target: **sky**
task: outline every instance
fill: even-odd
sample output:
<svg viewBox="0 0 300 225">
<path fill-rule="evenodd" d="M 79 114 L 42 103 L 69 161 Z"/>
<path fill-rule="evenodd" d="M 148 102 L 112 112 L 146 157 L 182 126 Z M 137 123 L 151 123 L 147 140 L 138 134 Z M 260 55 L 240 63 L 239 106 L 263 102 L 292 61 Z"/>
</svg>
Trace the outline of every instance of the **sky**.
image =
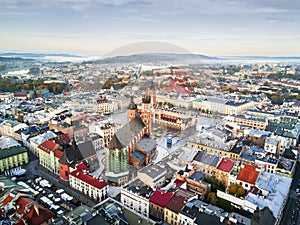
<svg viewBox="0 0 300 225">
<path fill-rule="evenodd" d="M 10 51 L 54 53 L 68 53 L 84 55 L 102 55 L 124 46 L 134 43 L 143 42 L 147 43 L 152 42 L 167 43 L 179 47 L 174 49 L 175 53 L 181 47 L 189 52 L 215 56 L 263 55 L 268 56 L 300 56 L 300 0 L 294 0 L 0 0 L 0 52 L 6 52 Z"/>
</svg>

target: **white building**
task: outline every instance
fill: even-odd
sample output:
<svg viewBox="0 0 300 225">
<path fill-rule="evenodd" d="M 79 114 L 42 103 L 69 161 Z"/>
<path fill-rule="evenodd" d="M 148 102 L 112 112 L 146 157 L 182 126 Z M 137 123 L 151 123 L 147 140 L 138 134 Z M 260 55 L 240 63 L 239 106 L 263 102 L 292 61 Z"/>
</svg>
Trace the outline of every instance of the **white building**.
<svg viewBox="0 0 300 225">
<path fill-rule="evenodd" d="M 163 168 L 157 164 L 153 164 L 145 167 L 138 171 L 138 178 L 147 185 L 153 189 L 159 189 L 164 184 L 165 180 L 165 176 L 167 173 L 166 169 L 164 168 Z"/>
<path fill-rule="evenodd" d="M 143 215 L 147 217 L 149 217 L 149 199 L 152 193 L 153 193 L 153 189 L 148 186 L 144 183 L 138 179 L 136 179 L 121 188 L 121 203 L 130 208 Z"/>
<path fill-rule="evenodd" d="M 36 155 L 38 156 L 39 152 L 39 150 L 38 146 L 45 141 L 56 137 L 57 135 L 51 131 L 46 131 L 48 132 L 39 135 L 32 138 L 30 138 L 30 145 L 29 147 L 31 152 Z"/>
<path fill-rule="evenodd" d="M 107 198 L 108 194 L 108 183 L 102 181 L 92 176 L 87 173 L 88 169 L 83 163 L 82 163 L 78 165 L 74 171 L 70 172 L 69 177 L 69 183 L 71 187 L 77 190 L 78 190 L 88 196 L 99 201 L 100 202 Z"/>
</svg>

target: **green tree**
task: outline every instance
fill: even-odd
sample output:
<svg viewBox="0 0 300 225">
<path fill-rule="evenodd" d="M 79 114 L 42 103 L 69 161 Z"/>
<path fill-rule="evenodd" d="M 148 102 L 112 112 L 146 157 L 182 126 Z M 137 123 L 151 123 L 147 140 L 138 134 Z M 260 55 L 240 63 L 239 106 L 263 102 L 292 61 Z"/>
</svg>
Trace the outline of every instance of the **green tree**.
<svg viewBox="0 0 300 225">
<path fill-rule="evenodd" d="M 217 197 L 215 192 L 210 192 L 207 199 L 208 201 L 209 202 L 213 204 L 217 204 Z"/>
<path fill-rule="evenodd" d="M 242 185 L 235 183 L 231 183 L 228 189 L 228 193 L 237 197 L 240 197 L 244 195 L 245 193 L 245 191 L 243 187 L 242 186 Z"/>
<path fill-rule="evenodd" d="M 275 94 L 271 95 L 271 97 L 272 103 L 280 105 L 283 104 L 284 99 L 283 98 L 281 95 L 277 94 Z"/>
<path fill-rule="evenodd" d="M 211 184 L 211 190 L 212 192 L 216 192 L 217 190 L 224 191 L 225 191 L 225 187 L 223 183 L 219 181 L 213 176 L 210 177 L 205 180 L 206 182 Z"/>
</svg>

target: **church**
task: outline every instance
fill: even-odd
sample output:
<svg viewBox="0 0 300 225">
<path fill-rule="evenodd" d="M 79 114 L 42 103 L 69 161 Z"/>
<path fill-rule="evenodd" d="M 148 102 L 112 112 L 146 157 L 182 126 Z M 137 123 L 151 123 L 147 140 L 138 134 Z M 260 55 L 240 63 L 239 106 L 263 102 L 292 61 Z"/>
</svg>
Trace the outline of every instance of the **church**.
<svg viewBox="0 0 300 225">
<path fill-rule="evenodd" d="M 129 163 L 136 167 L 137 169 L 141 167 L 149 164 L 155 153 L 156 149 L 156 141 L 151 138 L 151 131 L 152 111 L 151 97 L 148 91 L 142 98 L 141 106 L 138 108 L 132 98 L 127 111 L 127 118 L 128 122 L 119 130 L 114 135 L 105 151 L 105 163 L 106 171 L 105 175 L 108 181 L 121 185 L 127 183 L 129 174 L 128 167 Z"/>
</svg>

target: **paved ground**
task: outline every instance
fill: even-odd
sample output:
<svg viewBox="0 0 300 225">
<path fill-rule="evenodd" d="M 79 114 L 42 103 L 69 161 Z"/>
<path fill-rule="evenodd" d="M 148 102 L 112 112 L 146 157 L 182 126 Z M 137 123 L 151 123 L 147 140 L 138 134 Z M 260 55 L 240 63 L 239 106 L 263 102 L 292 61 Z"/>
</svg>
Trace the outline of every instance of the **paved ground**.
<svg viewBox="0 0 300 225">
<path fill-rule="evenodd" d="M 280 225 L 287 225 L 296 224 L 300 224 L 300 199 L 297 195 L 295 189 L 296 191 L 298 180 L 299 182 L 300 175 L 300 171 L 299 164 L 297 164 L 296 172 L 295 172 L 293 181 L 291 187 L 288 201 L 284 209 L 283 214 L 282 221 L 281 219 Z M 292 211 L 294 210 L 296 211 L 296 215 L 294 220 L 292 220 Z"/>
<path fill-rule="evenodd" d="M 29 162 L 29 163 L 26 167 L 29 176 L 32 175 L 39 176 L 49 181 L 50 182 L 59 189 L 64 189 L 67 193 L 76 198 L 84 204 L 89 206 L 91 207 L 97 204 L 97 202 L 96 201 L 89 198 L 85 195 L 80 192 L 73 189 L 68 185 L 68 182 L 63 181 L 56 175 L 48 172 L 38 164 L 38 160 L 34 160 Z"/>
</svg>

